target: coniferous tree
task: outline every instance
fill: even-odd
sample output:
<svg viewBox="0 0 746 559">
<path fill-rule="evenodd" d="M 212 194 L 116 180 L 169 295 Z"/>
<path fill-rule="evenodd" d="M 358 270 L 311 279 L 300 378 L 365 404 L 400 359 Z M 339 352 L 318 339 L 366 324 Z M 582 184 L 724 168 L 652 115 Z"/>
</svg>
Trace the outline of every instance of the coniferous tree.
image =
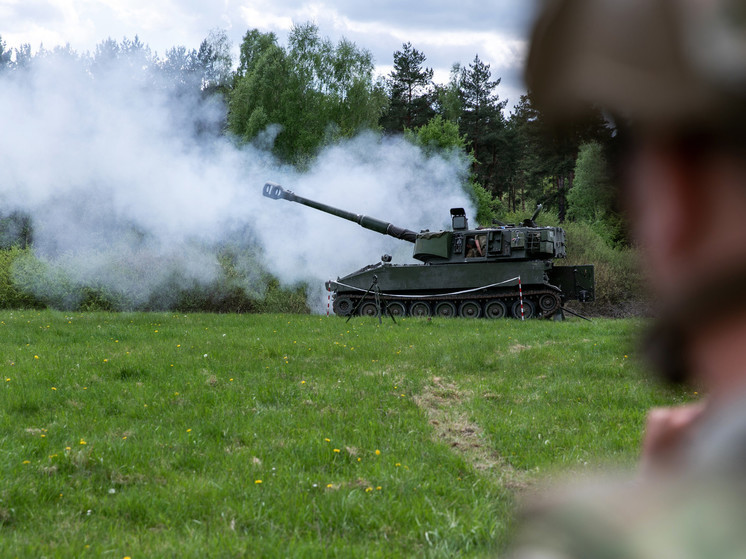
<svg viewBox="0 0 746 559">
<path fill-rule="evenodd" d="M 539 110 L 535 107 L 530 93 L 523 96 L 511 118 L 512 124 L 516 131 L 516 137 L 519 149 L 517 170 L 530 197 L 548 204 L 556 209 L 561 223 L 567 216 L 567 197 L 574 184 L 576 162 L 580 147 L 584 142 L 595 141 L 607 146 L 611 137 L 611 130 L 598 110 L 589 110 L 584 118 L 561 130 L 548 124 Z"/>
<path fill-rule="evenodd" d="M 455 63 L 451 70 L 449 82 L 446 85 L 434 84 L 433 103 L 435 112 L 446 120 L 454 122 L 458 122 L 460 118 L 462 109 L 461 86 L 462 67 L 459 63 Z"/>
<path fill-rule="evenodd" d="M 196 57 L 202 73 L 202 88 L 208 92 L 220 90 L 226 91 L 231 81 L 232 69 L 231 44 L 226 32 L 222 30 L 212 30 L 201 43 Z"/>
<path fill-rule="evenodd" d="M 13 64 L 13 67 L 20 70 L 27 69 L 31 66 L 32 61 L 33 57 L 30 44 L 24 42 L 20 47 L 14 49 L 15 60 Z"/>
<path fill-rule="evenodd" d="M 504 188 L 503 183 L 505 172 L 501 151 L 505 143 L 505 123 L 502 113 L 507 101 L 501 101 L 495 91 L 501 80 L 491 80 L 490 66 L 481 61 L 478 54 L 470 65 L 462 70 L 459 83 L 460 87 L 462 109 L 460 119 L 460 129 L 470 143 L 474 158 L 474 172 L 477 182 L 498 197 L 502 195 Z"/>
<path fill-rule="evenodd" d="M 388 131 L 401 131 L 405 129 L 412 129 L 424 125 L 434 116 L 433 101 L 434 89 L 432 81 L 433 75 L 433 69 L 422 67 L 427 57 L 415 48 L 409 42 L 402 44 L 402 50 L 394 52 L 394 69 L 387 80 L 387 88 L 389 96 L 389 106 L 381 121 L 383 128 Z"/>
<path fill-rule="evenodd" d="M 10 68 L 11 66 L 12 50 L 8 49 L 6 44 L 0 35 L 0 73 Z"/>
</svg>

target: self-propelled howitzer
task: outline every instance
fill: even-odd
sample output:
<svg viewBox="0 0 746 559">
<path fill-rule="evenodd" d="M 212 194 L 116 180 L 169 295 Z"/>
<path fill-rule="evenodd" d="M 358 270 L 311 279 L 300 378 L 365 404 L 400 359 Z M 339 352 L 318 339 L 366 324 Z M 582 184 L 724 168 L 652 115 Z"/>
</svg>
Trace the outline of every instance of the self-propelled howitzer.
<svg viewBox="0 0 746 559">
<path fill-rule="evenodd" d="M 334 313 L 345 316 L 352 314 L 377 315 L 381 306 L 394 316 L 450 316 L 499 318 L 510 315 L 516 317 L 562 317 L 562 304 L 568 300 L 592 301 L 594 297 L 594 279 L 593 266 L 555 266 L 554 258 L 565 258 L 565 233 L 560 227 L 539 227 L 534 222 L 540 207 L 534 215 L 517 226 L 502 224 L 486 228 L 469 229 L 466 215 L 462 208 L 451 208 L 452 230 L 415 232 L 372 217 L 349 212 L 299 196 L 275 183 L 267 182 L 262 192 L 266 197 L 296 202 L 356 223 L 368 229 L 413 243 L 413 257 L 424 264 L 392 264 L 390 256 L 384 255 L 381 261 L 327 283 L 327 289 L 332 292 Z"/>
</svg>

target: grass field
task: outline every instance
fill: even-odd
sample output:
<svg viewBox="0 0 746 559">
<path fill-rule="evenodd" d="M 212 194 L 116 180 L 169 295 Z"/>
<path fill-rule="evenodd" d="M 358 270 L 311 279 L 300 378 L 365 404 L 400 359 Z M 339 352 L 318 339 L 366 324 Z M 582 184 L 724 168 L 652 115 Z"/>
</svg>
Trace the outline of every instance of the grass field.
<svg viewBox="0 0 746 559">
<path fill-rule="evenodd" d="M 646 381 L 635 361 L 635 335 L 644 323 L 629 320 L 582 322 L 403 319 L 399 322 L 292 315 L 81 314 L 5 311 L 0 314 L 0 557 L 304 557 L 491 556 L 499 553 L 509 535 L 517 496 L 548 472 L 593 468 L 610 462 L 631 465 L 635 460 L 646 407 L 683 401 L 688 394 L 661 389 Z"/>
</svg>

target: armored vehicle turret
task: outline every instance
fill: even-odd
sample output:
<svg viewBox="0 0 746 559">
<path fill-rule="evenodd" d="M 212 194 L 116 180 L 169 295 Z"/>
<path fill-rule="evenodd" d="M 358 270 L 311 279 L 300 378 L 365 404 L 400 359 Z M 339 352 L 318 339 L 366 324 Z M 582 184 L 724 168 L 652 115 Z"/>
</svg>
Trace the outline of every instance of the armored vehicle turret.
<svg viewBox="0 0 746 559">
<path fill-rule="evenodd" d="M 383 309 L 393 316 L 489 317 L 562 317 L 562 304 L 568 300 L 592 301 L 594 297 L 594 266 L 556 266 L 553 259 L 565 257 L 565 234 L 562 228 L 537 226 L 534 222 L 541 208 L 519 225 L 502 224 L 484 228 L 470 229 L 463 208 L 451 208 L 452 230 L 415 232 L 372 217 L 341 210 L 300 196 L 272 182 L 264 184 L 263 195 L 270 198 L 292 201 L 359 224 L 363 227 L 413 244 L 413 257 L 423 264 L 392 264 L 390 256 L 384 255 L 379 262 L 328 282 L 325 287 L 332 292 L 334 313 L 344 316 L 355 314 L 376 315 Z"/>
</svg>

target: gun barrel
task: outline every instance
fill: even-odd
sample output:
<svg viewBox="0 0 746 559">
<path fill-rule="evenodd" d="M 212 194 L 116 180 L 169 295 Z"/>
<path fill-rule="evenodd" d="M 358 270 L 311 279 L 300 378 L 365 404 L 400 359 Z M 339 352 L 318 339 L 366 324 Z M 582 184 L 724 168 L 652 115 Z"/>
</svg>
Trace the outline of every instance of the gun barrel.
<svg viewBox="0 0 746 559">
<path fill-rule="evenodd" d="M 279 184 L 271 182 L 266 182 L 263 188 L 263 196 L 275 199 L 283 199 L 301 204 L 338 217 L 350 221 L 357 223 L 363 227 L 377 232 L 410 242 L 414 243 L 417 236 L 416 232 L 396 226 L 390 223 L 372 217 L 354 213 L 343 210 L 318 202 L 305 198 L 285 189 Z"/>
<path fill-rule="evenodd" d="M 538 216 L 542 210 L 543 209 L 543 205 L 542 204 L 538 204 L 535 211 L 529 220 L 533 222 Z"/>
</svg>

